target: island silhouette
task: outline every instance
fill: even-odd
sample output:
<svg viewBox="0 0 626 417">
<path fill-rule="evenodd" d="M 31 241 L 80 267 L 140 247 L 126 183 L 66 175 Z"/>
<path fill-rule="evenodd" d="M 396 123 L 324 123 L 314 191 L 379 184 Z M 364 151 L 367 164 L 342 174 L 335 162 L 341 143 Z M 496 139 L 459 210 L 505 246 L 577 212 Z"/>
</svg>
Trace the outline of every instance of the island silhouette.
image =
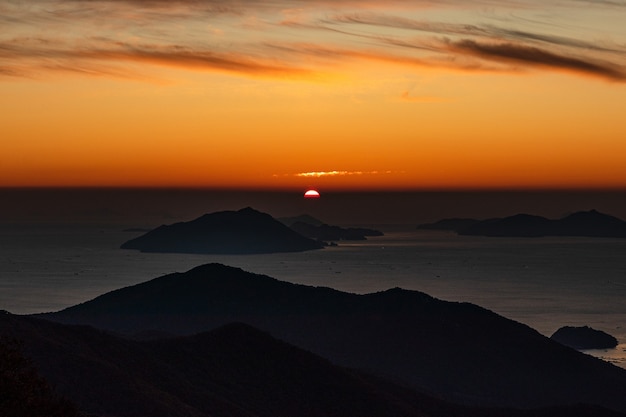
<svg viewBox="0 0 626 417">
<path fill-rule="evenodd" d="M 615 348 L 619 342 L 615 337 L 605 332 L 585 326 L 578 327 L 572 326 L 565 326 L 558 329 L 556 332 L 552 334 L 551 339 L 570 347 L 581 350 L 590 349 L 600 349 Z"/>
<path fill-rule="evenodd" d="M 283 252 L 298 252 L 317 249 L 321 249 L 323 245 L 315 240 L 305 237 L 291 229 L 268 214 L 247 207 L 237 211 L 222 211 L 204 215 L 192 221 L 160 226 L 136 238 L 130 240 L 121 245 L 121 249 L 134 249 L 145 252 L 206 254 L 257 254 Z"/>
<path fill-rule="evenodd" d="M 418 229 L 433 230 L 449 230 L 454 231 L 461 235 L 469 235 L 499 237 L 533 237 L 556 236 L 603 237 L 612 237 L 621 238 L 626 237 L 626 222 L 616 217 L 593 210 L 576 212 L 559 219 L 550 219 L 540 216 L 522 213 L 507 217 L 482 220 L 459 218 L 442 219 L 434 223 L 419 224 Z"/>
<path fill-rule="evenodd" d="M 304 236 L 314 239 L 321 242 L 335 242 L 345 240 L 367 240 L 367 237 L 374 236 L 384 236 L 383 232 L 378 230 L 369 228 L 353 227 L 344 228 L 336 225 L 330 225 L 308 214 L 304 214 L 299 216 L 280 218 L 278 220 L 290 227 L 293 230 Z"/>
</svg>

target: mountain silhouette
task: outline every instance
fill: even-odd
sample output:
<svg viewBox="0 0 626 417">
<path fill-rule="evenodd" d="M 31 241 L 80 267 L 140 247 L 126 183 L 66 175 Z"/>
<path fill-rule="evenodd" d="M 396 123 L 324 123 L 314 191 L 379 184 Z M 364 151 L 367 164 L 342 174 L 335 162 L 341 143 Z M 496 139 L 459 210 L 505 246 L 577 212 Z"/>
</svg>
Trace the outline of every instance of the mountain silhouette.
<svg viewBox="0 0 626 417">
<path fill-rule="evenodd" d="M 433 223 L 427 223 L 418 225 L 416 229 L 429 230 L 444 230 L 457 231 L 462 230 L 480 221 L 479 220 L 468 218 L 448 218 L 439 220 Z"/>
<path fill-rule="evenodd" d="M 277 338 L 326 358 L 339 365 L 364 370 L 454 402 L 484 406 L 539 407 L 584 402 L 626 412 L 626 371 L 553 341 L 530 328 L 472 304 L 441 301 L 421 292 L 396 289 L 364 295 L 346 293 L 327 288 L 293 284 L 218 264 L 209 264 L 181 273 L 171 274 L 143 283 L 111 292 L 79 305 L 40 317 L 71 324 L 87 324 L 116 333 L 130 335 L 148 331 L 160 334 L 188 335 L 213 329 L 232 322 L 242 322 L 268 332 Z"/>
<path fill-rule="evenodd" d="M 516 215 L 504 218 L 490 219 L 478 222 L 458 231 L 460 235 L 480 235 L 498 237 L 510 236 L 521 237 L 539 237 L 553 234 L 553 221 L 543 217 L 526 214 L 516 214 Z"/>
<path fill-rule="evenodd" d="M 57 396 L 46 380 L 40 376 L 32 362 L 23 355 L 22 346 L 15 338 L 15 334 L 9 334 L 0 330 L 0 414 L 4 417 L 80 417 L 81 415 L 74 405 L 69 400 Z M 0 323 L 3 317 L 5 312 L 0 312 Z"/>
<path fill-rule="evenodd" d="M 176 223 L 171 225 L 163 225 L 139 237 L 128 241 L 121 245 L 121 249 L 135 249 L 145 252 L 208 254 L 248 254 L 286 252 L 297 252 L 322 248 L 321 244 L 313 240 L 300 235 L 271 216 L 248 207 L 237 211 L 224 211 L 204 215 L 192 221 Z"/>
<path fill-rule="evenodd" d="M 89 415 L 130 417 L 223 416 L 245 417 L 262 416 L 344 416 L 348 415 L 397 416 L 420 416 L 415 405 L 421 397 L 392 386 L 388 390 L 386 385 L 352 371 L 335 366 L 326 360 L 277 340 L 267 334 L 243 324 L 230 324 L 212 331 L 188 337 L 142 342 L 127 340 L 87 327 L 65 326 L 37 319 L 4 314 L 0 319 L 0 334 L 9 334 L 23 340 L 25 351 L 41 369 L 51 383 Z"/>
<path fill-rule="evenodd" d="M 625 417 L 622 413 L 591 405 L 573 405 L 527 410 L 469 407 L 453 404 L 366 373 L 337 366 L 325 359 L 274 338 L 268 334 L 242 323 L 232 323 L 210 331 L 190 336 L 148 341 L 134 341 L 115 336 L 90 327 L 62 325 L 37 318 L 5 314 L 0 317 L 0 336 L 9 335 L 22 341 L 25 354 L 29 356 L 55 388 L 70 399 L 87 415 L 114 417 L 286 417 L 290 416 L 319 417 L 367 416 L 372 417 L 558 417 Z M 7 417 L 27 416 L 36 417 L 36 414 L 1 414 Z"/>
<path fill-rule="evenodd" d="M 323 242 L 346 240 L 366 240 L 368 236 L 383 236 L 382 232 L 378 230 L 367 228 L 356 228 L 352 227 L 346 228 L 327 224 L 316 218 L 307 214 L 297 216 L 280 218 L 278 220 L 297 232 L 302 235 Z"/>
<path fill-rule="evenodd" d="M 299 222 L 305 223 L 314 226 L 320 226 L 326 223 L 308 214 L 301 214 L 301 215 L 289 217 L 283 217 L 276 219 L 279 221 L 289 227 L 291 227 L 294 223 Z"/>
<path fill-rule="evenodd" d="M 565 326 L 558 329 L 551 337 L 553 340 L 576 349 L 596 349 L 615 348 L 618 344 L 618 340 L 613 336 L 605 332 L 591 328 L 587 326 L 577 327 Z"/>
<path fill-rule="evenodd" d="M 620 219 L 597 211 L 593 210 L 590 211 L 578 212 L 557 220 L 553 220 L 538 216 L 526 214 L 519 214 L 509 217 L 483 220 L 457 230 L 460 235 L 474 235 L 500 237 L 526 237 L 559 236 L 602 237 L 626 237 L 626 223 Z"/>
<path fill-rule="evenodd" d="M 381 236 L 384 234 L 377 230 L 365 228 L 345 228 L 324 224 L 316 226 L 298 220 L 289 227 L 293 230 L 304 236 L 321 241 L 361 240 L 366 240 L 368 236 Z"/>
</svg>

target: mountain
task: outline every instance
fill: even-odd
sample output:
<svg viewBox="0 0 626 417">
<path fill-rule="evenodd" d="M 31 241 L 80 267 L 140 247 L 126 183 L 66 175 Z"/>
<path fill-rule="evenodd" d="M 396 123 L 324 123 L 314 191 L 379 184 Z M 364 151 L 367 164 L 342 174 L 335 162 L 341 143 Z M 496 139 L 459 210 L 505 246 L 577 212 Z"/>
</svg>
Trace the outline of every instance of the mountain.
<svg viewBox="0 0 626 417">
<path fill-rule="evenodd" d="M 543 217 L 526 214 L 516 214 L 516 215 L 504 218 L 491 219 L 480 221 L 458 231 L 462 235 L 477 235 L 497 237 L 513 236 L 518 237 L 539 237 L 553 234 L 553 221 Z"/>
<path fill-rule="evenodd" d="M 299 222 L 305 223 L 314 226 L 320 226 L 324 224 L 324 222 L 308 214 L 303 214 L 297 216 L 287 217 L 283 217 L 276 219 L 279 221 L 289 227 L 291 227 L 294 223 Z"/>
<path fill-rule="evenodd" d="M 558 329 L 550 338 L 560 343 L 575 349 L 604 349 L 617 347 L 619 342 L 615 337 L 605 332 L 591 328 L 587 326 L 577 327 L 565 326 Z"/>
<path fill-rule="evenodd" d="M 626 223 L 620 219 L 591 209 L 592 211 L 578 212 L 557 220 L 553 220 L 542 217 L 525 214 L 519 214 L 504 218 L 491 219 L 480 221 L 458 230 L 458 234 L 465 235 L 495 236 L 502 237 L 526 237 L 559 236 L 604 237 L 626 237 Z"/>
<path fill-rule="evenodd" d="M 19 342 L 14 339 L 15 335 L 0 331 L 0 414 L 4 417 L 78 417 L 82 415 L 69 400 L 57 396 L 47 381 L 40 376 L 32 362 L 23 355 Z M 2 320 L 4 312 L 0 312 L 0 325 Z"/>
<path fill-rule="evenodd" d="M 184 335 L 210 330 L 231 322 L 243 322 L 270 333 L 277 338 L 326 358 L 339 365 L 364 370 L 454 402 L 484 406 L 539 407 L 584 402 L 626 412 L 626 371 L 553 341 L 530 328 L 472 304 L 441 301 L 421 292 L 396 289 L 365 295 L 350 294 L 328 288 L 297 285 L 218 264 L 209 264 L 181 273 L 170 274 L 144 283 L 110 292 L 85 303 L 54 313 L 40 315 L 46 319 L 73 324 L 86 324 L 117 333 L 130 335 L 148 331 Z"/>
<path fill-rule="evenodd" d="M 382 232 L 378 230 L 367 228 L 344 228 L 337 226 L 327 224 L 307 214 L 297 216 L 280 218 L 278 220 L 297 232 L 302 235 L 323 242 L 346 240 L 365 240 L 369 236 L 383 236 Z"/>
<path fill-rule="evenodd" d="M 311 417 L 356 416 L 379 417 L 558 417 L 625 417 L 622 413 L 591 405 L 575 405 L 526 410 L 468 407 L 456 405 L 361 372 L 339 367 L 320 357 L 276 339 L 245 324 L 235 323 L 192 336 L 148 341 L 134 341 L 114 336 L 90 327 L 61 325 L 37 318 L 2 314 L 0 318 L 0 337 L 9 335 L 22 341 L 24 351 L 42 371 L 53 386 L 68 397 L 87 415 L 107 417 L 279 417 L 296 416 Z M 29 412 L 24 405 L 17 410 L 25 413 L 7 414 L 7 408 L 2 409 L 2 417 L 39 417 Z M 40 415 L 65 417 L 77 415 L 69 404 L 64 404 L 71 413 Z M 24 385 L 11 385 L 9 389 L 22 393 Z"/>
<path fill-rule="evenodd" d="M 554 229 L 554 234 L 561 236 L 579 236 L 602 237 L 626 237 L 626 222 L 616 217 L 601 213 L 595 210 L 581 212 L 577 212 L 563 218 L 555 222 Z"/>
<path fill-rule="evenodd" d="M 231 416 L 235 417 L 272 416 L 340 416 L 351 415 L 396 416 L 421 416 L 416 406 L 420 397 L 375 381 L 348 370 L 333 365 L 326 360 L 277 340 L 267 334 L 242 324 L 231 324 L 213 331 L 188 337 L 144 342 L 126 340 L 89 327 L 65 326 L 37 319 L 3 314 L 0 318 L 0 334 L 18 338 L 23 341 L 25 351 L 53 385 L 89 415 L 126 417 Z"/>
<path fill-rule="evenodd" d="M 321 241 L 361 240 L 366 240 L 368 236 L 381 236 L 384 234 L 377 230 L 365 228 L 344 228 L 337 226 L 333 226 L 326 224 L 315 226 L 298 220 L 289 227 L 293 230 L 304 236 Z"/>
<path fill-rule="evenodd" d="M 246 254 L 288 252 L 297 252 L 322 248 L 321 244 L 297 233 L 267 214 L 260 212 L 248 207 L 237 211 L 224 211 L 204 215 L 192 221 L 176 223 L 171 225 L 163 225 L 141 236 L 123 243 L 121 249 L 136 249 L 143 252 L 225 254 Z"/>
<path fill-rule="evenodd" d="M 479 220 L 468 218 L 446 218 L 433 223 L 427 223 L 418 225 L 416 229 L 429 230 L 444 230 L 457 231 L 462 230 L 480 221 Z"/>
</svg>

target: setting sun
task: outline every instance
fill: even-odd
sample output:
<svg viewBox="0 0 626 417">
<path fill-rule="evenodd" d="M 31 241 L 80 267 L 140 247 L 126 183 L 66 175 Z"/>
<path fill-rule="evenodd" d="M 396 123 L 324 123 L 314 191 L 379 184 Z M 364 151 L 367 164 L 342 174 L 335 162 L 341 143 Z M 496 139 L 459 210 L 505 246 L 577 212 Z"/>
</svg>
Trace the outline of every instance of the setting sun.
<svg viewBox="0 0 626 417">
<path fill-rule="evenodd" d="M 3 144 L 0 186 L 136 186 L 302 189 L 313 176 L 326 189 L 603 188 L 626 188 L 626 124 L 622 122 L 626 81 L 626 9 L 611 2 L 591 2 L 582 7 L 561 3 L 501 1 L 488 13 L 474 3 L 454 0 L 446 3 L 357 1 L 328 3 L 324 1 L 238 2 L 221 9 L 193 1 L 168 2 L 35 0 L 2 3 L 4 19 L 0 45 L 0 108 Z"/>
</svg>

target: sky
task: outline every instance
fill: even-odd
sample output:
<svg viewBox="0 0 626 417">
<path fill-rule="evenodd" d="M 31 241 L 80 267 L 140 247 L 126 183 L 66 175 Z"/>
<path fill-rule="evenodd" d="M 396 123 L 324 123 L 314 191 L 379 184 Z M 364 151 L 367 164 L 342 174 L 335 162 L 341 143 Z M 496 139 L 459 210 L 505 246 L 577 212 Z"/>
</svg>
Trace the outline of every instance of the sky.
<svg viewBox="0 0 626 417">
<path fill-rule="evenodd" d="M 373 189 L 476 189 L 557 188 L 626 189 L 626 0 L 384 1 L 258 0 L 0 0 L 0 187 L 41 186 L 136 186 L 346 190 Z"/>
</svg>

